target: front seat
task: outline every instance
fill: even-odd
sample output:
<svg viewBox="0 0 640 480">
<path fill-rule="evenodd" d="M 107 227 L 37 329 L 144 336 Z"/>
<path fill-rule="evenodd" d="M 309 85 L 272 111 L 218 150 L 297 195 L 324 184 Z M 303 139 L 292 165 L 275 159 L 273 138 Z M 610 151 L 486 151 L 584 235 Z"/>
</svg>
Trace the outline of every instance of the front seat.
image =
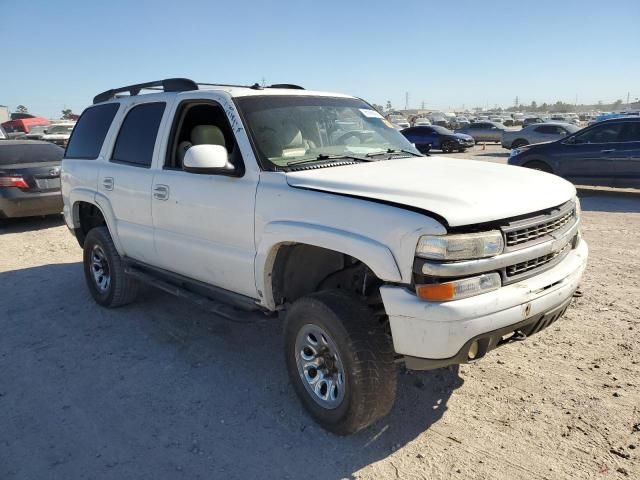
<svg viewBox="0 0 640 480">
<path fill-rule="evenodd" d="M 186 151 L 193 145 L 200 145 L 204 144 L 219 145 L 226 148 L 226 142 L 222 130 L 218 127 L 214 125 L 197 125 L 191 130 L 190 139 L 192 141 L 183 141 L 178 146 L 177 156 L 179 165 L 182 166 Z"/>
<path fill-rule="evenodd" d="M 315 144 L 313 142 L 304 139 L 301 130 L 293 123 L 289 121 L 284 121 L 279 131 L 279 139 L 282 146 L 282 151 L 281 156 L 285 157 L 296 156 L 303 156 L 309 148 L 315 148 Z"/>
</svg>

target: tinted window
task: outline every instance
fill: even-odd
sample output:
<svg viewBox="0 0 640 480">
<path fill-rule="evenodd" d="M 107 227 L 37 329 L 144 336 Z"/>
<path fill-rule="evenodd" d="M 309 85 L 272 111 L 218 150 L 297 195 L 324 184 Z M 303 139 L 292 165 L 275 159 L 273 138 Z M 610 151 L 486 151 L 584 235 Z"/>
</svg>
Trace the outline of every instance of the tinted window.
<svg viewBox="0 0 640 480">
<path fill-rule="evenodd" d="M 69 141 L 66 152 L 65 158 L 75 158 L 94 159 L 98 157 L 108 130 L 115 115 L 119 107 L 117 103 L 100 105 L 88 108 L 84 111 L 74 129 Z"/>
<path fill-rule="evenodd" d="M 154 147 L 159 127 L 165 107 L 165 103 L 147 103 L 132 108 L 127 114 L 123 122 L 118 135 L 111 159 L 112 161 L 121 162 L 148 167 L 151 165 Z"/>
<path fill-rule="evenodd" d="M 61 161 L 65 150 L 51 143 L 41 143 L 17 141 L 5 141 L 0 144 L 0 165 L 5 165 L 25 163 L 33 163 Z"/>
<path fill-rule="evenodd" d="M 605 123 L 596 126 L 588 130 L 581 134 L 576 136 L 576 141 L 579 143 L 607 143 L 620 141 L 619 138 L 623 125 L 622 123 Z"/>
<path fill-rule="evenodd" d="M 622 132 L 621 141 L 628 142 L 640 142 L 640 121 L 636 122 L 625 122 Z"/>
<path fill-rule="evenodd" d="M 557 133 L 557 130 L 555 126 L 545 125 L 541 125 L 543 126 L 539 126 L 534 129 L 537 133 L 546 134 L 553 134 Z"/>
</svg>

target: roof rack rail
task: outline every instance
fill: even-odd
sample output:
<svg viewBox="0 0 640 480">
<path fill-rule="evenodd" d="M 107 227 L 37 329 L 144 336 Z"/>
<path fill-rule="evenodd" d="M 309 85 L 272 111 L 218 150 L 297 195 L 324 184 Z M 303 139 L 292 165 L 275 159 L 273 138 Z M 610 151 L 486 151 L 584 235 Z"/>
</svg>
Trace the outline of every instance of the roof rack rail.
<svg viewBox="0 0 640 480">
<path fill-rule="evenodd" d="M 105 91 L 95 96 L 93 100 L 93 104 L 104 102 L 115 98 L 116 94 L 127 92 L 132 96 L 138 95 L 142 89 L 159 89 L 156 87 L 162 87 L 163 92 L 176 92 L 183 91 L 198 90 L 198 84 L 192 80 L 185 78 L 170 78 L 167 79 L 131 85 Z"/>
<path fill-rule="evenodd" d="M 304 90 L 304 87 L 298 85 L 292 84 L 274 84 L 266 86 L 263 86 L 257 83 L 256 83 L 248 87 L 256 90 L 260 90 L 265 88 L 286 89 L 291 89 Z"/>
</svg>

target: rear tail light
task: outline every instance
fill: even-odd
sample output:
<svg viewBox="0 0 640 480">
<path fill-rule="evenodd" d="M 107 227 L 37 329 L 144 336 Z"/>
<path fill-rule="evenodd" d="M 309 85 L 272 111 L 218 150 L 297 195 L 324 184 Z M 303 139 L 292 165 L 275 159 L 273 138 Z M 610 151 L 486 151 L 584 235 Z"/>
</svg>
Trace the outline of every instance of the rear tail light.
<svg viewBox="0 0 640 480">
<path fill-rule="evenodd" d="M 0 176 L 0 187 L 11 187 L 28 189 L 29 186 L 26 182 L 22 176 Z"/>
</svg>

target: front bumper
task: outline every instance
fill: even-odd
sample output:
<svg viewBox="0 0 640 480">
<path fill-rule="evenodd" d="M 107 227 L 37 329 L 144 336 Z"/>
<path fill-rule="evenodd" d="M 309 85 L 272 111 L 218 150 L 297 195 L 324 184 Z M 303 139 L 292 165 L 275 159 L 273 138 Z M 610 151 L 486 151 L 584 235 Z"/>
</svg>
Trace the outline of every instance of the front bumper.
<svg viewBox="0 0 640 480">
<path fill-rule="evenodd" d="M 24 192 L 19 189 L 13 188 L 7 189 L 0 193 L 0 218 L 10 218 L 36 216 L 56 214 L 62 212 L 63 208 L 63 201 L 60 191 L 48 192 Z"/>
<path fill-rule="evenodd" d="M 380 288 L 386 312 L 389 317 L 395 350 L 399 354 L 404 355 L 409 368 L 423 369 L 434 368 L 466 362 L 468 349 L 475 340 L 479 341 L 479 353 L 476 359 L 499 344 L 502 337 L 516 331 L 535 333 L 559 318 L 564 312 L 580 282 L 588 257 L 587 243 L 583 240 L 556 266 L 536 276 L 502 287 L 495 291 L 451 302 L 426 302 L 418 299 L 414 293 L 402 287 L 386 286 Z"/>
</svg>

